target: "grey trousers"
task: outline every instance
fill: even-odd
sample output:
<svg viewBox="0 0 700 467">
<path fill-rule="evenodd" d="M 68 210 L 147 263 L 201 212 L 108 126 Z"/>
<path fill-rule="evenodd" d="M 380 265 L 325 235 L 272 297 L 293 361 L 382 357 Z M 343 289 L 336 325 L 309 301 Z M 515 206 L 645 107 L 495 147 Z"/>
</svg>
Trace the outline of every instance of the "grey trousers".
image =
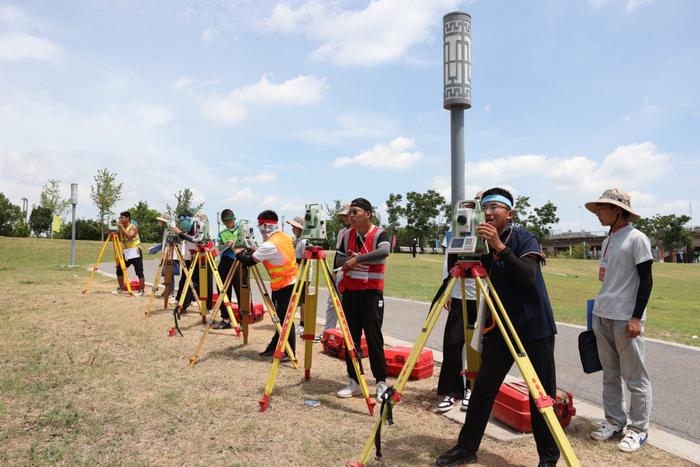
<svg viewBox="0 0 700 467">
<path fill-rule="evenodd" d="M 598 353 L 603 369 L 603 401 L 605 416 L 609 422 L 621 427 L 627 426 L 641 432 L 647 432 L 652 408 L 652 390 L 650 380 L 644 362 L 644 353 L 645 349 L 643 331 L 637 338 L 631 339 L 626 336 L 626 329 L 627 321 L 621 320 L 615 320 L 593 316 L 592 328 L 596 337 Z M 623 381 L 630 395 L 629 416 L 625 409 L 625 401 L 623 389 Z"/>
<path fill-rule="evenodd" d="M 337 320 L 337 316 L 331 299 L 329 295 L 325 316 L 324 330 L 327 330 L 336 328 L 338 323 Z M 342 275 L 338 274 L 335 279 L 336 287 L 337 287 L 342 279 Z M 339 297 L 342 303 L 342 295 L 339 293 Z"/>
</svg>

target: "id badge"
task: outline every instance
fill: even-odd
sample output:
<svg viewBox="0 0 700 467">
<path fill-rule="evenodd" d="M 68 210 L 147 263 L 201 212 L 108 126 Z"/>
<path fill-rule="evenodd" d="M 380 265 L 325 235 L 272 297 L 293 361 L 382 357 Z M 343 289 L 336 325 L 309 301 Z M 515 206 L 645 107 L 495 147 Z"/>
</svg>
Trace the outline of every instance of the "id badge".
<svg viewBox="0 0 700 467">
<path fill-rule="evenodd" d="M 606 271 L 607 267 L 607 262 L 605 258 L 602 258 L 600 262 L 599 271 L 599 281 L 604 281 Z"/>
</svg>

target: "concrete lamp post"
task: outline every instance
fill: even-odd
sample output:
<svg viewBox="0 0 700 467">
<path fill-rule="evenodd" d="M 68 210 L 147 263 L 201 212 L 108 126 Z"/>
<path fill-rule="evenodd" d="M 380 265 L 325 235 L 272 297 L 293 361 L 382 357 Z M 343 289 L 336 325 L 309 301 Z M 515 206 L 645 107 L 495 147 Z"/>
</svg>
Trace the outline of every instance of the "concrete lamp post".
<svg viewBox="0 0 700 467">
<path fill-rule="evenodd" d="M 71 193 L 72 215 L 71 238 L 71 266 L 76 266 L 76 208 L 78 201 L 78 185 L 75 183 L 71 183 Z"/>
<path fill-rule="evenodd" d="M 443 65 L 444 79 L 443 108 L 450 110 L 451 122 L 451 202 L 453 207 L 459 201 L 464 199 L 465 192 L 464 110 L 471 108 L 471 16 L 463 12 L 450 12 L 443 17 L 444 54 Z"/>
</svg>

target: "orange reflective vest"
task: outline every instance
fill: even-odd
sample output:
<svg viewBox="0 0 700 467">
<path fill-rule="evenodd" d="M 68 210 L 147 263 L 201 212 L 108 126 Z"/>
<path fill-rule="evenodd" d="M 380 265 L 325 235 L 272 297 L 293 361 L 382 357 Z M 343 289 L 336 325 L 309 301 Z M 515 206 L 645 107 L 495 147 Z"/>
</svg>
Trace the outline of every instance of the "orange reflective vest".
<svg viewBox="0 0 700 467">
<path fill-rule="evenodd" d="M 385 260 L 367 261 L 359 264 L 354 268 L 344 273 L 340 288 L 341 292 L 345 290 L 375 290 L 384 291 L 384 283 Z M 357 244 L 357 232 L 355 228 L 348 229 L 345 233 L 345 237 L 344 241 L 346 254 L 349 258 L 351 252 L 356 252 L 362 255 L 370 252 L 376 249 L 379 236 L 383 229 L 373 225 L 373 228 L 366 234 L 362 243 Z"/>
<path fill-rule="evenodd" d="M 291 237 L 278 231 L 273 234 L 266 240 L 274 244 L 285 260 L 279 264 L 274 264 L 268 260 L 264 260 L 263 264 L 267 270 L 270 276 L 270 286 L 272 291 L 277 291 L 294 283 L 298 273 L 294 246 Z"/>
</svg>

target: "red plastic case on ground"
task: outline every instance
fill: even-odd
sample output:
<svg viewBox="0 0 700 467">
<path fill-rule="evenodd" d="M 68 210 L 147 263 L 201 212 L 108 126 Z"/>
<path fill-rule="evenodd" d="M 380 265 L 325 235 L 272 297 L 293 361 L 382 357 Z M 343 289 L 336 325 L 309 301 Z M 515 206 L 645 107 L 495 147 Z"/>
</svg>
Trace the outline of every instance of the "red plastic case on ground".
<svg viewBox="0 0 700 467">
<path fill-rule="evenodd" d="M 409 356 L 412 348 L 403 346 L 395 346 L 384 350 L 385 358 L 387 366 L 387 372 L 389 376 L 397 377 Z M 409 378 L 415 380 L 428 378 L 433 375 L 434 363 L 433 354 L 430 349 L 423 349 L 413 369 Z"/>
<path fill-rule="evenodd" d="M 495 418 L 521 432 L 527 433 L 532 432 L 531 418 L 529 400 L 529 392 L 527 386 L 524 382 L 516 382 L 512 383 L 505 383 L 501 385 L 493 407 L 492 414 Z M 562 427 L 565 428 L 570 424 L 572 418 L 577 411 L 573 405 L 573 397 L 571 393 L 557 389 L 557 393 L 554 408 L 555 413 Z"/>
<path fill-rule="evenodd" d="M 261 321 L 264 318 L 265 312 L 263 304 L 259 303 L 253 303 L 251 310 L 248 316 L 248 323 L 251 324 Z M 241 322 L 241 315 L 238 308 L 237 304 L 232 303 L 232 307 L 234 314 L 236 318 L 239 323 Z"/>
<path fill-rule="evenodd" d="M 342 332 L 339 328 L 333 328 L 335 329 L 324 330 L 321 338 L 321 342 L 323 346 L 323 352 L 335 356 L 341 359 L 345 358 L 346 347 Z M 364 333 L 361 337 L 361 343 L 362 357 L 365 358 L 368 356 L 368 349 Z"/>
<path fill-rule="evenodd" d="M 131 280 L 129 284 L 132 292 L 135 292 L 140 290 L 140 284 L 139 280 Z M 125 286 L 121 289 L 123 290 L 127 290 L 126 285 L 123 285 Z"/>
</svg>

